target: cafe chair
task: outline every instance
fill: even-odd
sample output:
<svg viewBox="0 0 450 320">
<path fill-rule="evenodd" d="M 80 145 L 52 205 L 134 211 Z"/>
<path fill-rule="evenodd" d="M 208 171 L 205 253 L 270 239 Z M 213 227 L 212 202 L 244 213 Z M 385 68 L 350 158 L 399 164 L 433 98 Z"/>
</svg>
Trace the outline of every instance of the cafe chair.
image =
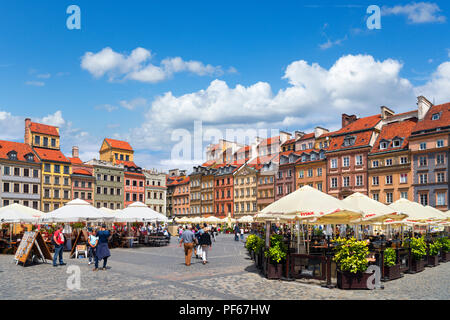
<svg viewBox="0 0 450 320">
<path fill-rule="evenodd" d="M 86 258 L 88 257 L 87 246 L 88 245 L 77 245 L 76 248 L 75 257 L 77 260 L 79 256 L 82 255 Z"/>
</svg>

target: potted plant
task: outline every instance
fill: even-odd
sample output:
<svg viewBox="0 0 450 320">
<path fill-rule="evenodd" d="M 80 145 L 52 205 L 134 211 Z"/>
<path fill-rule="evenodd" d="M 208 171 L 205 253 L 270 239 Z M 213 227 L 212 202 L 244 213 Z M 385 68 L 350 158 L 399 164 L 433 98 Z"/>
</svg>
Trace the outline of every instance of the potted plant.
<svg viewBox="0 0 450 320">
<path fill-rule="evenodd" d="M 437 240 L 441 245 L 441 249 L 440 262 L 445 262 L 450 261 L 450 239 L 448 238 L 440 238 Z"/>
<path fill-rule="evenodd" d="M 441 250 L 442 246 L 442 245 L 440 242 L 436 241 L 429 244 L 427 259 L 427 266 L 430 267 L 434 267 L 438 265 L 439 263 L 439 254 Z"/>
<path fill-rule="evenodd" d="M 339 238 L 333 241 L 335 244 L 335 255 L 333 259 L 337 264 L 338 268 L 337 275 L 337 284 L 339 289 L 368 289 L 367 285 L 370 274 L 365 272 L 368 267 L 367 255 L 369 254 L 368 245 L 365 241 L 358 241 L 354 238 L 347 239 L 343 238 Z"/>
<path fill-rule="evenodd" d="M 263 267 L 263 262 L 264 258 L 263 254 L 263 250 L 265 243 L 265 242 L 262 238 L 258 237 L 256 237 L 256 240 L 254 248 L 255 258 L 256 267 L 261 268 Z"/>
<path fill-rule="evenodd" d="M 425 262 L 424 257 L 426 256 L 427 252 L 426 253 L 427 246 L 424 238 L 423 237 L 419 238 L 414 238 L 414 237 L 410 239 L 410 246 L 412 258 L 411 261 L 410 269 L 410 273 L 415 273 L 423 271 L 425 268 Z"/>
<path fill-rule="evenodd" d="M 287 249 L 286 245 L 282 242 L 282 236 L 276 234 L 271 236 L 270 241 L 270 246 L 264 253 L 265 257 L 268 258 L 267 271 L 266 275 L 268 279 L 280 279 L 283 274 L 283 263 L 287 256 Z"/>
<path fill-rule="evenodd" d="M 255 259 L 255 247 L 257 240 L 258 237 L 255 235 L 249 235 L 246 240 L 245 246 L 248 251 L 250 255 L 253 260 Z"/>
<path fill-rule="evenodd" d="M 391 248 L 387 248 L 384 252 L 384 280 L 388 281 L 400 278 L 401 276 L 400 268 L 400 264 L 398 263 L 397 262 L 397 258 L 395 249 Z"/>
</svg>

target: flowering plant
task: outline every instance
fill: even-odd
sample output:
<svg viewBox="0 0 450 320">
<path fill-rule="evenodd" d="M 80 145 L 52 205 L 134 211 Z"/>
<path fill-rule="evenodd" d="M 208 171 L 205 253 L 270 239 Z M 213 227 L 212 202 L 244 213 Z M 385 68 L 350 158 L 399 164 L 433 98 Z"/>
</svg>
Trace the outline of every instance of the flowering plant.
<svg viewBox="0 0 450 320">
<path fill-rule="evenodd" d="M 339 238 L 333 241 L 336 245 L 335 250 L 335 255 L 333 259 L 338 265 L 340 270 L 349 272 L 354 273 L 363 272 L 367 270 L 368 266 L 367 256 L 369 252 L 368 248 L 368 244 L 364 241 L 358 241 L 354 238 L 347 239 L 343 238 Z"/>
</svg>

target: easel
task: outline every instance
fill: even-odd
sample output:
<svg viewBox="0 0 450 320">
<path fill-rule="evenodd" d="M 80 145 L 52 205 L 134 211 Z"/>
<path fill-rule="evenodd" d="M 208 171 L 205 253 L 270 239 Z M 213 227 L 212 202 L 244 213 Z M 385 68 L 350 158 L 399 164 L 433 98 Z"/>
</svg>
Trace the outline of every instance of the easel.
<svg viewBox="0 0 450 320">
<path fill-rule="evenodd" d="M 26 232 L 23 237 L 19 247 L 18 248 L 14 259 L 17 266 L 20 261 L 25 266 L 29 259 L 33 260 L 37 256 L 41 259 L 43 263 L 47 263 L 45 259 L 52 260 L 52 256 L 40 232 L 35 231 L 33 232 Z M 33 251 L 34 254 L 30 256 Z"/>
<path fill-rule="evenodd" d="M 88 234 L 86 230 L 81 230 L 78 234 L 74 243 L 71 250 L 70 257 L 71 259 L 74 256 L 76 247 L 79 241 L 88 241 Z M 83 237 L 83 240 L 79 239 L 82 237 Z"/>
</svg>

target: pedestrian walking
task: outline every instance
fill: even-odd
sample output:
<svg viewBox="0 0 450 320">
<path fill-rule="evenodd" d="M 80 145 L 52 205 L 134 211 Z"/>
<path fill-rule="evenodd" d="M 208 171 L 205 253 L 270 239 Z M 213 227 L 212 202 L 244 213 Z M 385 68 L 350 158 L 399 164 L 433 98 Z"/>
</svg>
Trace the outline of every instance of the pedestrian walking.
<svg viewBox="0 0 450 320">
<path fill-rule="evenodd" d="M 240 230 L 240 240 L 243 241 L 244 241 L 244 227 L 241 227 Z"/>
<path fill-rule="evenodd" d="M 59 225 L 52 238 L 55 249 L 53 259 L 53 266 L 55 267 L 59 266 L 57 264 L 57 258 L 59 258 L 59 265 L 63 266 L 67 264 L 63 262 L 63 252 L 65 240 L 65 238 L 63 234 L 63 226 Z"/>
<path fill-rule="evenodd" d="M 185 262 L 185 266 L 190 266 L 191 262 L 192 252 L 193 251 L 196 240 L 195 235 L 192 231 L 192 226 L 188 225 L 186 230 L 183 231 L 180 242 L 179 241 L 179 246 L 180 248 L 182 244 L 184 244 Z"/>
<path fill-rule="evenodd" d="M 195 234 L 197 241 L 197 245 L 195 249 L 195 254 L 197 259 L 201 258 L 202 256 L 202 247 L 199 242 L 201 235 L 205 232 L 204 230 L 204 226 L 203 228 L 198 225 L 197 228 L 197 232 L 195 232 Z M 206 227 L 206 224 L 205 225 Z"/>
<path fill-rule="evenodd" d="M 202 248 L 202 256 L 203 264 L 209 263 L 208 262 L 208 256 L 209 250 L 212 246 L 211 237 L 209 228 L 204 228 L 204 231 L 200 237 L 199 244 Z"/>
<path fill-rule="evenodd" d="M 102 225 L 101 230 L 97 232 L 98 239 L 98 243 L 96 251 L 95 260 L 95 269 L 94 267 L 93 271 L 97 271 L 98 269 L 98 264 L 99 260 L 103 260 L 103 266 L 102 270 L 106 270 L 107 261 L 110 256 L 110 251 L 108 245 L 108 240 L 111 234 L 109 230 L 106 230 L 106 225 Z"/>
<path fill-rule="evenodd" d="M 239 239 L 240 229 L 238 225 L 236 224 L 234 228 L 235 240 L 235 241 L 239 241 Z"/>
<path fill-rule="evenodd" d="M 96 230 L 89 229 L 88 244 L 88 265 L 91 265 L 94 259 L 95 262 L 96 250 L 98 243 L 98 238 L 96 235 Z"/>
</svg>

